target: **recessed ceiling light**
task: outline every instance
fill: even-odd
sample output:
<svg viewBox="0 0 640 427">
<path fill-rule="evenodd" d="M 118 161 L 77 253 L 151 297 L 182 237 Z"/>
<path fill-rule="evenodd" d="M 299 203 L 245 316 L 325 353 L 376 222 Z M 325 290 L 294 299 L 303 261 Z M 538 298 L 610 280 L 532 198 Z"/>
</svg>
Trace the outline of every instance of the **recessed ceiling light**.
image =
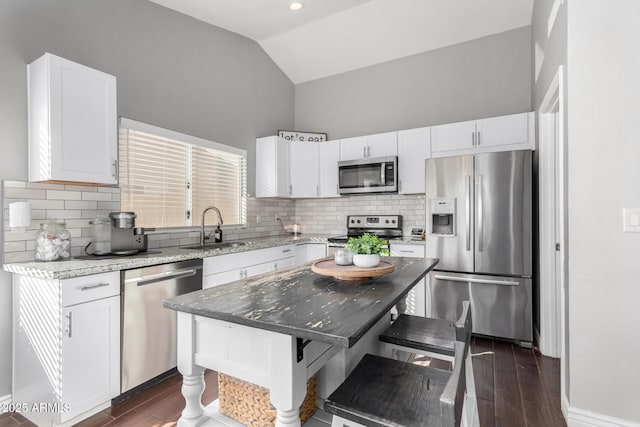
<svg viewBox="0 0 640 427">
<path fill-rule="evenodd" d="M 296 11 L 302 9 L 304 5 L 300 2 L 293 2 L 289 5 L 289 9 L 293 11 Z"/>
</svg>

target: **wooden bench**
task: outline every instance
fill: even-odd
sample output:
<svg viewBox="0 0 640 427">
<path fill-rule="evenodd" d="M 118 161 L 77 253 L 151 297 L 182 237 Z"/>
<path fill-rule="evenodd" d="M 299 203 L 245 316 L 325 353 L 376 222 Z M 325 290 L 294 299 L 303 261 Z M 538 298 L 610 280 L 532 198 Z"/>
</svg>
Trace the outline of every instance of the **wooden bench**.
<svg viewBox="0 0 640 427">
<path fill-rule="evenodd" d="M 465 341 L 466 334 L 471 333 L 472 328 L 469 301 L 464 301 L 461 315 L 457 321 L 453 322 L 449 320 L 402 314 L 398 318 L 389 328 L 379 336 L 380 341 L 390 344 L 392 348 L 408 352 L 420 354 L 439 359 L 453 361 L 454 351 L 454 342 L 459 341 Z"/>
<path fill-rule="evenodd" d="M 367 354 L 335 392 L 325 400 L 324 409 L 333 415 L 332 427 L 350 426 L 383 427 L 459 427 L 462 422 L 466 384 L 465 365 L 464 360 L 468 351 L 469 345 L 468 341 L 454 343 L 454 367 L 452 372 Z"/>
<path fill-rule="evenodd" d="M 458 322 L 413 316 L 402 315 L 380 336 L 380 340 L 406 351 L 423 354 L 452 361 L 453 372 L 372 355 L 366 355 L 342 384 L 325 402 L 324 409 L 333 415 L 332 427 L 355 426 L 377 427 L 386 426 L 419 426 L 456 427 L 470 423 L 465 413 L 468 379 L 473 377 L 471 365 L 469 351 L 472 328 L 470 305 L 466 300 Z M 475 392 L 472 398 L 475 404 Z"/>
</svg>

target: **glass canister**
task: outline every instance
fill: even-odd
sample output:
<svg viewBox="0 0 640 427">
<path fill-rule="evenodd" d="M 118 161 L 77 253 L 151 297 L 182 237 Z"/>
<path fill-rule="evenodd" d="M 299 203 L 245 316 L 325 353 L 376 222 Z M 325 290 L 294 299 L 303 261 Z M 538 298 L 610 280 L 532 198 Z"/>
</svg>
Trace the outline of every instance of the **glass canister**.
<svg viewBox="0 0 640 427">
<path fill-rule="evenodd" d="M 92 248 L 91 253 L 95 255 L 100 255 L 109 254 L 111 250 L 111 234 L 112 220 L 108 217 L 97 217 L 88 223 L 92 225 L 92 241 L 91 246 Z"/>
<path fill-rule="evenodd" d="M 334 256 L 334 260 L 337 266 L 338 265 L 351 265 L 353 262 L 353 255 L 348 249 L 344 248 L 337 248 L 335 251 Z"/>
<path fill-rule="evenodd" d="M 40 229 L 36 235 L 36 246 L 35 259 L 39 261 L 54 261 L 60 259 L 69 259 L 71 251 L 71 237 L 69 232 L 66 228 L 66 223 L 53 222 L 40 223 Z"/>
</svg>

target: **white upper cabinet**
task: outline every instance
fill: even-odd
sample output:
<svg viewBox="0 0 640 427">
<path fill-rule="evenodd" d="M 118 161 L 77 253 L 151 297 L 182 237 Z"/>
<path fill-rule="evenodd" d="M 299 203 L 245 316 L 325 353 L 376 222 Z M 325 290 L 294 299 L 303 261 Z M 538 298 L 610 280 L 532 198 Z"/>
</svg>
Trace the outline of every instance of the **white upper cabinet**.
<svg viewBox="0 0 640 427">
<path fill-rule="evenodd" d="M 337 140 L 318 143 L 319 153 L 319 197 L 339 197 L 338 188 L 338 162 L 340 158 L 340 141 Z"/>
<path fill-rule="evenodd" d="M 256 197 L 290 197 L 292 190 L 290 181 L 289 150 L 290 142 L 277 136 L 270 136 L 256 139 Z"/>
<path fill-rule="evenodd" d="M 398 155 L 397 146 L 397 132 L 389 132 L 387 133 L 378 134 L 342 139 L 340 141 L 340 161 L 351 160 L 366 158 L 370 158 L 392 156 Z"/>
<path fill-rule="evenodd" d="M 443 157 L 456 155 L 524 149 L 535 149 L 534 128 L 535 117 L 533 112 L 503 116 L 436 126 L 432 127 L 432 157 Z"/>
<path fill-rule="evenodd" d="M 425 192 L 425 160 L 430 157 L 431 147 L 431 128 L 426 127 L 422 128 L 398 131 L 398 162 L 399 194 L 420 194 Z"/>
<path fill-rule="evenodd" d="M 468 121 L 436 126 L 432 126 L 432 153 L 470 149 L 475 148 L 476 121 Z"/>
<path fill-rule="evenodd" d="M 290 161 L 291 197 L 301 198 L 318 197 L 320 192 L 319 187 L 320 164 L 319 159 L 319 146 L 325 143 L 292 141 L 290 144 Z"/>
<path fill-rule="evenodd" d="M 488 147 L 509 146 L 533 143 L 534 139 L 534 128 L 533 123 L 534 117 L 534 113 L 524 113 L 485 119 L 477 120 L 477 142 L 476 144 L 478 148 Z M 533 149 L 533 145 L 529 148 Z"/>
<path fill-rule="evenodd" d="M 28 66 L 29 136 L 29 181 L 63 181 L 102 184 L 117 184 L 117 128 L 116 77 L 47 53 Z"/>
</svg>

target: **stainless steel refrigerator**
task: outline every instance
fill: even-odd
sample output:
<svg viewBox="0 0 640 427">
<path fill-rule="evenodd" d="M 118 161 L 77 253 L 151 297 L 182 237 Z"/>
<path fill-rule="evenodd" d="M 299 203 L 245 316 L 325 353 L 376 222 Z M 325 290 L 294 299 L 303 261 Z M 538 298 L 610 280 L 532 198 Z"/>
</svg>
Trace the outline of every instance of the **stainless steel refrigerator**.
<svg viewBox="0 0 640 427">
<path fill-rule="evenodd" d="M 461 313 L 461 302 L 467 299 L 471 302 L 473 333 L 521 341 L 524 345 L 532 340 L 532 169 L 531 150 L 522 150 L 432 159 L 426 160 L 426 219 L 427 225 L 426 256 L 439 258 L 440 262 L 429 276 L 427 310 L 427 316 L 455 320 Z"/>
</svg>

